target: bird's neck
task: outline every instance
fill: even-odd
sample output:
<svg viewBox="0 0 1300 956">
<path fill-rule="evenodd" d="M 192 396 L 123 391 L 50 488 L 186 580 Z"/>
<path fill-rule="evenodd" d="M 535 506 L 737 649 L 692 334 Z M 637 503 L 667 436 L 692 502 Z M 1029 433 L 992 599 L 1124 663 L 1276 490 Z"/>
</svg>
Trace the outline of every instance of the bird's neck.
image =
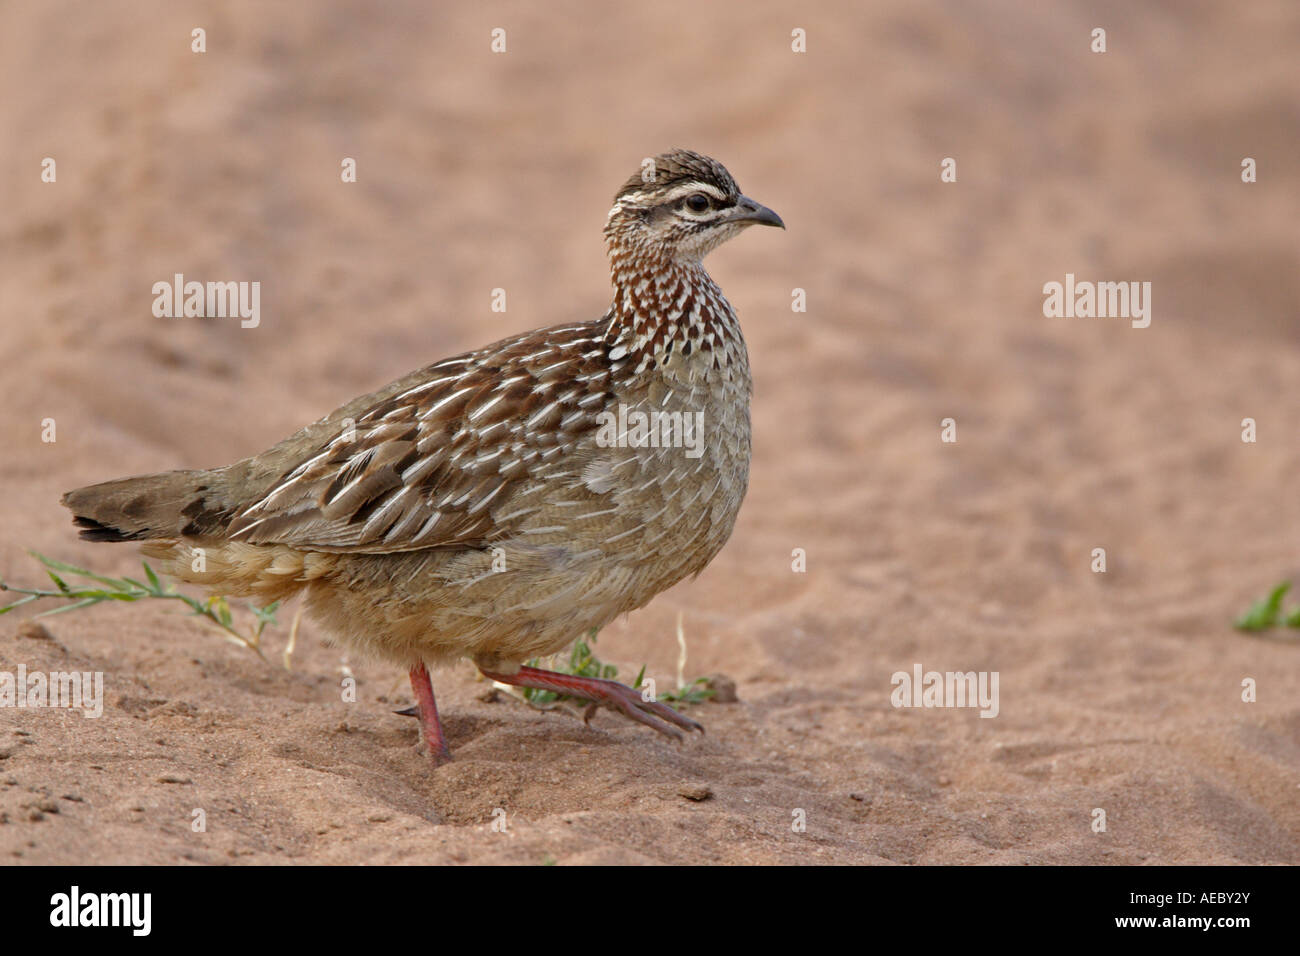
<svg viewBox="0 0 1300 956">
<path fill-rule="evenodd" d="M 711 354 L 716 368 L 743 358 L 744 346 L 735 312 L 699 261 L 681 261 L 616 247 L 610 249 L 611 279 L 614 292 L 605 339 L 621 356 L 625 354 L 634 360 L 639 373 L 668 352 Z"/>
</svg>

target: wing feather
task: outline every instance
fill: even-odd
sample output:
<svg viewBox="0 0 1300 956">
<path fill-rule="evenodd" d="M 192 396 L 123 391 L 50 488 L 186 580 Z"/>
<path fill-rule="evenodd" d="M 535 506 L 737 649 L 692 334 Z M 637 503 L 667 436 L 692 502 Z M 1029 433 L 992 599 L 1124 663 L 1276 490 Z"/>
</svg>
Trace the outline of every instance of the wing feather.
<svg viewBox="0 0 1300 956">
<path fill-rule="evenodd" d="M 560 470 L 582 436 L 597 427 L 597 415 L 612 403 L 611 376 L 621 365 L 602 342 L 606 319 L 585 325 L 544 329 L 439 362 L 337 412 L 262 455 L 241 464 L 244 473 L 268 473 L 276 476 L 255 499 L 236 507 L 226 533 L 233 539 L 260 544 L 282 543 L 303 549 L 378 553 L 433 548 L 482 546 L 505 535 L 536 508 L 512 505 L 521 489 L 532 487 L 539 476 Z M 571 469 L 580 477 L 586 462 L 574 460 Z"/>
</svg>

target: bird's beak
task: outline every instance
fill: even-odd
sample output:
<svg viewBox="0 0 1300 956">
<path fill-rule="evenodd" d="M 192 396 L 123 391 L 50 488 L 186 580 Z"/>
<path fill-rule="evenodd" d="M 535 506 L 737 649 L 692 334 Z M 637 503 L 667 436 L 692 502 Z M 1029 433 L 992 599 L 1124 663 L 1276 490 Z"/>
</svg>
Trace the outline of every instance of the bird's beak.
<svg viewBox="0 0 1300 956">
<path fill-rule="evenodd" d="M 741 196 L 735 207 L 736 211 L 732 221 L 749 224 L 758 224 L 786 228 L 780 216 L 770 208 L 766 207 L 747 197 Z"/>
</svg>

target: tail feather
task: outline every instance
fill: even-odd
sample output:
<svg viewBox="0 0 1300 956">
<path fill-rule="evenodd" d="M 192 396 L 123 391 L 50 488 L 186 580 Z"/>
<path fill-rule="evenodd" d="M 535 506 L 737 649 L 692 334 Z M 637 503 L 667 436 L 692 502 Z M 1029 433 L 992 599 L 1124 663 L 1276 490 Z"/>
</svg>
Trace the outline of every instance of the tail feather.
<svg viewBox="0 0 1300 956">
<path fill-rule="evenodd" d="M 74 523 L 79 529 L 79 537 L 87 540 L 101 542 L 122 542 L 147 539 L 148 535 L 140 531 L 134 532 L 125 532 L 119 529 L 105 525 L 94 519 L 83 515 L 74 515 Z"/>
<path fill-rule="evenodd" d="M 63 496 L 62 503 L 73 512 L 75 523 L 84 539 L 102 542 L 118 542 L 173 538 L 201 533 L 216 522 L 219 510 L 208 507 L 205 499 L 213 473 L 200 471 L 175 471 L 118 479 L 73 490 Z"/>
</svg>

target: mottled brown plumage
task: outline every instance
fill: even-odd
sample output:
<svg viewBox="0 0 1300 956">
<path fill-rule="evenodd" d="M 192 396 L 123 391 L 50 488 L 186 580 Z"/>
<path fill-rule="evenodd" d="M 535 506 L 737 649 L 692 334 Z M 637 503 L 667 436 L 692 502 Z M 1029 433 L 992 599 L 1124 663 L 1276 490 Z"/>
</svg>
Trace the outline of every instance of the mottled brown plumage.
<svg viewBox="0 0 1300 956">
<path fill-rule="evenodd" d="M 425 665 L 467 655 L 493 679 L 554 689 L 607 704 L 668 734 L 699 725 L 619 685 L 522 668 L 522 661 L 554 652 L 706 566 L 730 536 L 747 485 L 750 445 L 748 360 L 735 313 L 700 264 L 706 252 L 752 223 L 782 225 L 776 214 L 744 197 L 720 163 L 678 149 L 648 162 L 617 194 L 605 228 L 614 294 L 610 311 L 594 322 L 540 329 L 429 366 L 346 405 L 261 454 L 216 470 L 176 472 L 110 481 L 64 495 L 85 538 L 104 541 L 139 540 L 167 573 L 219 593 L 275 600 L 303 593 L 308 610 L 339 640 L 410 667 L 431 754 L 446 754 Z M 194 548 L 204 549 L 204 569 L 193 571 Z"/>
</svg>

